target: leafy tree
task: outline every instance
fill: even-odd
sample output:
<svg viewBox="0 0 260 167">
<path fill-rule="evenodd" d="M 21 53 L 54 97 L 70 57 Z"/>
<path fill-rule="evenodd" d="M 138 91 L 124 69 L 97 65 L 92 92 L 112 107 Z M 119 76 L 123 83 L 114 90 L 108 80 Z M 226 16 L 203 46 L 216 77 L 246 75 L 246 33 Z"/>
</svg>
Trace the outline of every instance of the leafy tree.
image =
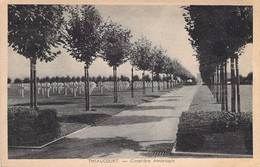
<svg viewBox="0 0 260 167">
<path fill-rule="evenodd" d="M 65 78 L 65 82 L 71 82 L 71 80 L 70 76 L 68 76 Z"/>
<path fill-rule="evenodd" d="M 14 81 L 15 84 L 20 83 L 22 83 L 22 80 L 20 78 L 16 78 Z"/>
<path fill-rule="evenodd" d="M 151 80 L 150 76 L 149 75 L 145 75 L 144 77 L 144 81 L 146 81 L 150 82 Z"/>
<path fill-rule="evenodd" d="M 89 80 L 93 82 L 97 81 L 96 80 L 96 77 L 94 75 L 92 78 L 91 76 Z"/>
<path fill-rule="evenodd" d="M 76 76 L 76 82 L 80 82 L 81 80 L 82 79 L 78 76 L 77 78 Z"/>
<path fill-rule="evenodd" d="M 76 77 L 74 75 L 71 79 L 72 82 L 76 82 Z"/>
<path fill-rule="evenodd" d="M 128 81 L 129 83 L 130 80 L 127 76 L 121 75 L 120 78 L 121 81 Z"/>
<path fill-rule="evenodd" d="M 168 76 L 171 71 L 171 68 L 170 70 L 172 64 L 171 63 L 171 59 L 169 57 L 165 57 L 163 65 L 163 73 L 167 74 L 165 75 L 167 76 L 163 77 L 163 81 L 166 81 L 167 83 L 167 90 L 169 87 L 169 77 Z"/>
<path fill-rule="evenodd" d="M 103 52 L 101 57 L 106 61 L 110 67 L 113 67 L 114 85 L 114 102 L 116 103 L 118 102 L 117 91 L 117 67 L 124 63 L 127 59 L 130 53 L 131 47 L 130 39 L 131 37 L 131 31 L 126 29 L 122 28 L 122 25 L 110 21 L 109 23 L 105 23 L 103 27 L 102 39 L 103 43 Z"/>
<path fill-rule="evenodd" d="M 66 82 L 66 78 L 64 77 L 60 77 L 59 80 L 59 82 L 64 83 Z"/>
<path fill-rule="evenodd" d="M 46 76 L 48 77 L 45 77 L 44 79 L 46 83 L 50 83 L 50 77 Z"/>
<path fill-rule="evenodd" d="M 114 80 L 113 76 L 109 76 L 107 80 L 108 81 L 114 81 Z"/>
<path fill-rule="evenodd" d="M 37 104 L 36 97 L 37 96 L 36 65 L 37 60 L 48 62 L 54 60 L 61 52 L 56 49 L 52 49 L 58 47 L 58 45 L 62 43 L 63 33 L 63 29 L 62 29 L 64 21 L 63 14 L 63 6 L 59 5 L 8 5 L 8 43 L 17 53 L 22 55 L 26 58 L 30 60 L 30 76 L 31 80 L 30 89 L 30 107 L 34 109 L 37 108 Z"/>
<path fill-rule="evenodd" d="M 27 77 L 23 79 L 23 83 L 30 83 L 30 79 Z"/>
<path fill-rule="evenodd" d="M 231 80 L 232 86 L 231 97 L 231 110 L 235 113 L 235 99 L 236 95 L 235 86 L 235 81 L 234 58 L 236 61 L 236 71 L 237 75 L 236 80 L 238 80 L 239 73 L 238 68 L 238 56 L 242 54 L 245 45 L 252 42 L 252 12 L 253 14 L 252 6 L 189 6 L 183 8 L 187 11 L 184 15 L 185 20 L 187 23 L 185 28 L 189 32 L 191 44 L 197 53 L 196 56 L 200 64 L 201 77 L 206 84 L 210 86 L 214 83 L 214 74 L 220 75 L 221 86 L 223 91 L 221 92 L 222 98 L 222 111 L 224 108 L 224 103 L 226 103 L 226 110 L 228 109 L 226 81 L 227 81 L 226 63 L 229 57 L 231 61 Z M 237 97 L 238 111 L 240 111 L 239 88 L 239 84 L 237 84 Z M 217 86 L 217 95 L 218 93 L 218 84 Z"/>
<path fill-rule="evenodd" d="M 95 82 L 96 84 L 100 82 L 101 80 L 102 82 L 102 77 L 99 75 L 100 76 L 96 77 Z"/>
<path fill-rule="evenodd" d="M 103 76 L 102 78 L 102 82 L 103 82 L 107 81 L 107 77 Z"/>
<path fill-rule="evenodd" d="M 141 80 L 138 75 L 134 75 L 133 77 L 133 81 L 141 81 Z"/>
<path fill-rule="evenodd" d="M 56 82 L 55 77 L 51 77 L 50 82 L 51 83 L 52 83 Z"/>
<path fill-rule="evenodd" d="M 247 80 L 249 80 L 252 84 L 253 78 L 253 72 L 249 72 L 251 73 L 248 73 L 247 78 L 246 76 Z"/>
<path fill-rule="evenodd" d="M 151 57 L 151 53 L 152 45 L 150 41 L 149 41 L 144 37 L 140 38 L 142 39 L 138 39 L 138 41 L 134 43 L 133 52 L 136 58 L 136 65 L 138 69 L 143 71 L 142 75 L 143 85 L 143 94 L 146 94 L 145 87 L 145 71 L 151 69 L 151 61 L 150 63 Z"/>
<path fill-rule="evenodd" d="M 152 93 L 154 90 L 154 84 L 153 86 L 154 78 L 154 70 L 156 62 L 156 60 L 158 57 L 159 51 L 157 46 L 154 46 L 151 51 L 151 55 L 150 62 L 151 64 L 150 69 L 152 77 Z"/>
<path fill-rule="evenodd" d="M 11 78 L 8 77 L 7 82 L 9 85 L 12 81 Z"/>
<path fill-rule="evenodd" d="M 165 50 L 160 46 L 156 52 L 157 52 L 156 54 L 154 66 L 154 72 L 156 73 L 157 77 L 158 78 L 159 78 L 159 74 L 163 72 L 163 67 L 165 62 L 166 56 L 166 50 Z M 158 90 L 160 90 L 160 84 L 158 79 L 157 83 L 158 81 Z"/>
<path fill-rule="evenodd" d="M 131 66 L 131 97 L 134 98 L 134 85 L 133 87 L 134 83 L 134 67 L 136 67 L 137 63 L 136 54 L 135 56 L 134 49 L 134 45 L 135 44 L 131 43 L 131 48 L 129 54 L 130 52 L 129 59 Z"/>
<path fill-rule="evenodd" d="M 41 83 L 45 83 L 45 81 L 46 83 L 45 78 L 42 78 L 38 81 Z"/>
<path fill-rule="evenodd" d="M 154 81 L 161 82 L 162 80 L 160 76 L 161 75 L 157 75 L 155 76 L 154 77 Z"/>
<path fill-rule="evenodd" d="M 79 6 L 78 4 L 75 8 L 71 8 L 70 11 L 71 16 L 68 22 L 67 31 L 68 35 L 66 39 L 67 45 L 67 49 L 71 56 L 80 62 L 84 62 L 85 64 L 84 68 L 85 84 L 85 95 L 86 111 L 90 111 L 90 104 L 89 97 L 90 99 L 89 84 L 89 74 L 88 70 L 90 66 L 97 56 L 100 51 L 101 47 L 100 28 L 101 23 L 102 19 L 98 11 L 95 6 L 89 5 L 85 5 Z"/>
<path fill-rule="evenodd" d="M 61 78 L 58 76 L 56 76 L 54 80 L 54 81 L 58 83 L 59 82 L 61 82 Z"/>
</svg>

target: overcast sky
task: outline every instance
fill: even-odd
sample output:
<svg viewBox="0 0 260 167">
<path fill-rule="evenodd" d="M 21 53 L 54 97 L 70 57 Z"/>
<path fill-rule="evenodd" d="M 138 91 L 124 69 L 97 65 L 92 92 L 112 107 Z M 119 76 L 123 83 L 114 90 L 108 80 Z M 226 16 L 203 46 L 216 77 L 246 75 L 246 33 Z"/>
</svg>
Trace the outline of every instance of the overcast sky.
<svg viewBox="0 0 260 167">
<path fill-rule="evenodd" d="M 133 35 L 132 42 L 135 41 L 143 35 L 155 45 L 160 45 L 167 50 L 168 56 L 173 58 L 177 58 L 182 64 L 186 68 L 196 77 L 198 72 L 198 62 L 196 61 L 196 57 L 192 56 L 194 52 L 188 40 L 188 33 L 184 30 L 185 22 L 183 16 L 182 17 L 183 11 L 179 6 L 125 6 L 117 6 L 104 5 L 96 7 L 105 21 L 110 16 L 110 19 L 123 25 L 123 27 L 130 29 Z M 62 54 L 57 57 L 54 61 L 47 63 L 37 61 L 37 77 L 51 76 L 83 76 L 83 63 L 76 62 L 66 51 L 62 49 Z M 8 75 L 13 79 L 17 77 L 22 78 L 29 77 L 30 68 L 29 67 L 29 59 L 26 59 L 12 50 L 12 48 L 8 48 Z M 90 67 L 90 76 L 107 76 L 112 75 L 112 69 L 101 59 L 97 59 Z M 252 46 L 248 45 L 245 49 L 245 53 L 241 56 L 239 66 L 240 64 L 240 74 L 247 75 L 252 69 Z M 130 77 L 130 65 L 128 62 L 118 67 L 118 75 L 122 74 Z M 140 75 L 142 73 L 135 71 L 136 74 Z"/>
</svg>

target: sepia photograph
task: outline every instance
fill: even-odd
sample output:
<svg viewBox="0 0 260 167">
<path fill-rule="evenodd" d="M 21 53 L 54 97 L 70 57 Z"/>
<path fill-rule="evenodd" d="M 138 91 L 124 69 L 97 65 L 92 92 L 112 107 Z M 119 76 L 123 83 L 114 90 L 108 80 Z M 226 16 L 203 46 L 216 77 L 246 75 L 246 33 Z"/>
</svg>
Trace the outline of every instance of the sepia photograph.
<svg viewBox="0 0 260 167">
<path fill-rule="evenodd" d="M 253 107 L 253 85 L 254 40 L 253 31 L 255 8 L 251 5 L 178 5 L 92 4 L 22 4 L 8 3 L 7 7 L 7 61 L 6 93 L 6 119 L 7 160 L 54 159 L 80 159 L 95 165 L 125 163 L 140 163 L 175 166 L 175 160 L 186 158 L 210 159 L 215 158 L 235 158 L 252 159 L 255 155 L 253 143 L 253 128 L 254 124 Z"/>
</svg>

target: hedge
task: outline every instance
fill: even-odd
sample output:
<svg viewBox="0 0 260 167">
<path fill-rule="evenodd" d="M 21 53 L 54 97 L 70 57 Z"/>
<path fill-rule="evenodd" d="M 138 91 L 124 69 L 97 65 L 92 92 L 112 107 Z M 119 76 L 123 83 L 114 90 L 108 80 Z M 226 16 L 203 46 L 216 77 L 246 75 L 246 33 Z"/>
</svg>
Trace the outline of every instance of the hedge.
<svg viewBox="0 0 260 167">
<path fill-rule="evenodd" d="M 244 142 L 240 144 L 245 146 L 246 152 L 242 152 L 248 154 L 252 154 L 252 113 L 241 112 L 241 114 L 235 113 L 214 111 L 212 112 L 207 112 L 200 111 L 196 112 L 183 112 L 180 118 L 180 121 L 178 127 L 176 149 L 178 151 L 188 151 L 197 152 L 198 150 L 202 150 L 207 139 L 206 136 L 214 136 L 214 134 L 219 135 L 223 134 L 223 138 L 228 133 L 231 135 L 235 133 L 240 134 L 239 138 L 243 138 Z M 214 140 L 212 144 L 219 144 L 222 142 L 212 138 L 209 140 Z M 204 150 L 205 152 L 210 152 L 213 150 Z M 225 150 L 219 150 L 220 152 L 223 151 Z M 233 150 L 227 150 L 231 152 Z M 235 151 L 240 151 L 239 149 Z"/>
<path fill-rule="evenodd" d="M 33 146 L 38 145 L 36 146 L 41 145 L 53 140 L 59 136 L 60 132 L 60 126 L 56 112 L 54 109 L 37 109 L 37 110 L 33 112 L 30 108 L 20 107 L 11 107 L 9 108 L 8 109 L 8 145 L 11 146 L 18 146 L 29 145 Z M 36 114 L 33 113 L 38 113 Z"/>
</svg>

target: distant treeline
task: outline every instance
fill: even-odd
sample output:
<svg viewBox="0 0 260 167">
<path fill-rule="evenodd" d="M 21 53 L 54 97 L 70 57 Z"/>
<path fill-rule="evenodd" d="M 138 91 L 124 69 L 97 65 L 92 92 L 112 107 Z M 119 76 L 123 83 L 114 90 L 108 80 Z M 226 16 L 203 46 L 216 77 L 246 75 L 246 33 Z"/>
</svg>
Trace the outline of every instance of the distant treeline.
<svg viewBox="0 0 260 167">
<path fill-rule="evenodd" d="M 66 77 L 60 77 L 58 76 L 54 77 L 50 77 L 46 76 L 48 77 L 38 78 L 37 76 L 37 82 L 41 83 L 50 82 L 48 83 L 59 82 L 83 82 L 85 81 L 85 77 L 84 76 L 80 77 L 79 76 L 77 77 L 73 76 L 73 77 L 68 76 Z M 90 81 L 93 82 L 97 83 L 101 81 L 101 82 L 114 81 L 113 76 L 106 77 L 104 76 L 100 76 L 100 75 L 96 77 L 94 76 L 90 77 Z M 13 83 L 30 83 L 30 79 L 28 77 L 22 78 L 24 79 L 18 78 L 17 78 L 12 81 L 11 78 L 8 77 L 8 84 Z M 167 77 L 162 77 L 157 75 L 152 79 L 155 81 L 167 81 Z M 118 81 L 126 81 L 130 82 L 130 78 L 126 76 L 122 75 L 119 78 L 118 76 Z M 138 75 L 134 75 L 133 77 L 133 81 L 142 81 L 142 77 L 141 79 Z M 152 81 L 151 77 L 149 75 L 145 75 L 144 78 L 145 81 Z M 168 79 L 170 79 L 169 76 Z"/>
<path fill-rule="evenodd" d="M 245 77 L 241 75 L 239 75 L 240 83 L 240 84 L 249 85 L 253 84 L 253 72 L 249 72 L 251 73 L 247 73 L 249 74 Z M 226 79 L 230 82 L 231 82 L 231 78 Z"/>
<path fill-rule="evenodd" d="M 59 82 L 83 82 L 85 81 L 85 77 L 84 76 L 80 77 L 69 77 L 71 76 L 64 77 L 60 77 L 58 76 L 54 77 L 50 77 L 46 76 L 48 77 L 38 78 L 37 76 L 37 82 L 41 83 L 50 82 L 48 83 Z M 94 76 L 90 77 L 90 81 L 93 82 L 97 83 L 101 81 L 101 82 L 114 81 L 113 76 L 106 77 L 104 76 L 100 76 L 100 75 L 96 77 Z M 28 77 L 21 79 L 22 78 L 17 78 L 12 81 L 11 78 L 8 78 L 8 84 L 13 83 L 30 83 L 30 79 Z M 126 81 L 130 82 L 130 78 L 126 76 L 122 75 L 119 78 L 118 76 L 118 81 Z M 133 81 L 139 81 L 143 80 L 137 75 L 134 75 L 133 77 Z M 151 77 L 149 75 L 145 75 L 144 79 L 146 80 L 144 81 L 151 81 Z M 154 81 L 162 81 L 162 78 L 160 77 L 154 77 Z M 164 77 L 163 80 L 166 80 L 166 77 Z"/>
<path fill-rule="evenodd" d="M 245 77 L 244 78 L 241 74 L 240 77 L 240 84 L 252 84 L 253 82 L 253 72 L 249 72 L 251 73 L 247 73 L 249 74 Z"/>
</svg>

